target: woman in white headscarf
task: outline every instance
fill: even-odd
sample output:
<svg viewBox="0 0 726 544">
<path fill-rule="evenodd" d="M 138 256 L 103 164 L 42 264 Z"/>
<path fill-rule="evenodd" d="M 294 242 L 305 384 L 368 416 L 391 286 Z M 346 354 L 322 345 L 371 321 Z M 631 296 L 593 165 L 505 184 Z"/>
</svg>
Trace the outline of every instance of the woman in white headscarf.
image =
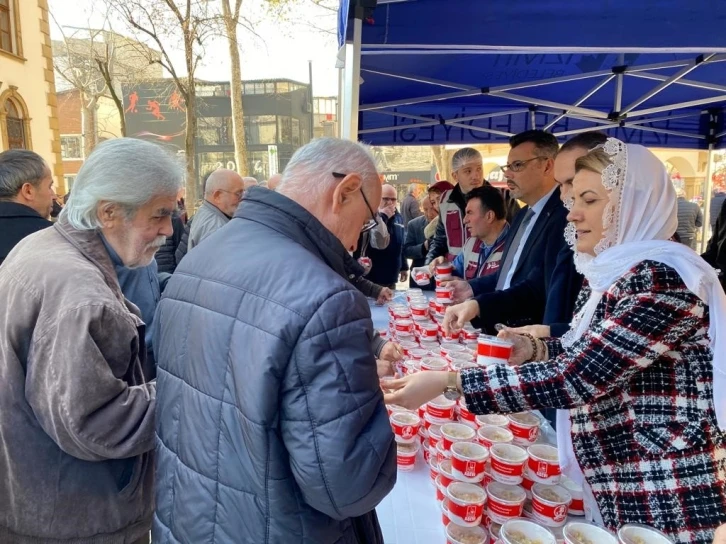
<svg viewBox="0 0 726 544">
<path fill-rule="evenodd" d="M 566 410 L 564 420 L 558 421 L 561 459 L 565 472 L 584 481 L 594 518 L 613 531 L 625 523 L 641 523 L 659 528 L 677 543 L 710 543 L 716 527 L 726 519 L 726 419 L 726 298 L 713 270 L 688 247 L 668 241 L 677 228 L 675 193 L 662 163 L 645 148 L 613 139 L 578 160 L 573 190 L 574 200 L 568 219 L 571 243 L 575 245 L 577 266 L 586 278 L 570 333 L 561 339 L 542 339 L 507 333 L 516 346 L 511 362 L 521 366 L 498 365 L 454 373 L 421 372 L 386 385 L 396 391 L 387 395 L 386 402 L 415 407 L 444 392 L 451 398 L 462 392 L 469 410 L 478 414 L 518 412 L 549 407 Z"/>
</svg>

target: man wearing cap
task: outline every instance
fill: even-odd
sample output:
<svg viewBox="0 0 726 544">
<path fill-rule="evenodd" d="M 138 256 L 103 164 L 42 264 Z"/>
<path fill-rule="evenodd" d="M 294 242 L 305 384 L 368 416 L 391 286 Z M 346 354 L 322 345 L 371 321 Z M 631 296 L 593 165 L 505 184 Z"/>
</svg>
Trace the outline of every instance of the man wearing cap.
<svg viewBox="0 0 726 544">
<path fill-rule="evenodd" d="M 463 251 L 464 246 L 469 238 L 469 234 L 464 224 L 464 220 L 466 204 L 466 194 L 475 188 L 490 184 L 484 181 L 483 170 L 483 163 L 481 155 L 476 149 L 467 147 L 457 151 L 452 158 L 452 175 L 457 184 L 453 189 L 442 194 L 440 202 L 439 223 L 426 260 L 428 264 L 438 257 L 443 256 L 446 260 L 451 261 Z M 504 197 L 507 204 L 507 218 L 508 222 L 519 210 L 519 204 L 505 192 Z"/>
</svg>

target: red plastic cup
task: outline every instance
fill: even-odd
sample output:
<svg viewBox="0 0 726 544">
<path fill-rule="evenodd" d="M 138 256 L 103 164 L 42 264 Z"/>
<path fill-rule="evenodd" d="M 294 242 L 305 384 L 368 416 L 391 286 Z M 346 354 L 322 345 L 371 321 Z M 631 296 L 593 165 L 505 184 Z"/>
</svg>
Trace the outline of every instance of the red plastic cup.
<svg viewBox="0 0 726 544">
<path fill-rule="evenodd" d="M 563 530 L 563 535 L 565 544 L 580 544 L 580 542 L 596 542 L 599 544 L 618 544 L 617 538 L 607 530 L 591 524 L 582 522 L 571 522 L 566 524 Z"/>
<path fill-rule="evenodd" d="M 477 341 L 481 333 L 481 329 L 477 329 L 470 325 L 467 325 L 462 329 L 461 334 L 465 341 Z"/>
<path fill-rule="evenodd" d="M 426 413 L 433 418 L 436 418 L 432 421 L 443 420 L 453 421 L 455 410 L 456 402 L 452 400 L 447 399 L 442 395 L 439 396 L 425 405 Z"/>
<path fill-rule="evenodd" d="M 509 444 L 494 444 L 490 450 L 493 479 L 501 483 L 508 484 L 517 485 L 522 482 L 524 469 L 528 459 L 528 455 L 525 450 L 517 446 Z"/>
<path fill-rule="evenodd" d="M 391 306 L 389 311 L 394 320 L 403 319 L 411 319 L 411 314 L 410 310 L 407 305 L 400 304 Z"/>
<path fill-rule="evenodd" d="M 488 501 L 487 514 L 493 523 L 502 524 L 509 520 L 521 517 L 523 512 L 524 503 L 526 499 L 526 495 L 524 491 L 521 487 L 499 483 L 500 482 L 492 482 L 487 487 Z"/>
<path fill-rule="evenodd" d="M 390 417 L 391 424 L 398 443 L 411 443 L 415 442 L 421 424 L 421 420 L 416 414 L 408 412 L 394 412 Z"/>
<path fill-rule="evenodd" d="M 426 371 L 441 371 L 448 370 L 449 364 L 444 358 L 438 357 L 426 357 L 421 360 L 421 370 Z"/>
<path fill-rule="evenodd" d="M 454 478 L 452 468 L 452 464 L 450 459 L 445 459 L 439 463 L 438 467 L 439 475 L 441 478 L 441 482 L 444 487 L 448 487 L 451 483 L 455 481 Z"/>
<path fill-rule="evenodd" d="M 404 357 L 410 357 L 411 350 L 418 348 L 418 344 L 412 340 L 401 340 L 399 344 L 403 352 Z"/>
<path fill-rule="evenodd" d="M 413 274 L 414 282 L 419 285 L 427 285 L 431 282 L 431 277 L 430 273 L 426 270 L 421 269 L 417 269 Z"/>
<path fill-rule="evenodd" d="M 445 488 L 442 488 L 440 481 L 441 478 L 439 474 L 435 482 L 436 496 L 437 501 L 440 503 L 444 500 L 446 496 L 445 493 Z"/>
<path fill-rule="evenodd" d="M 458 442 L 473 442 L 476 435 L 475 431 L 470 427 L 457 423 L 450 423 L 442 425 L 441 430 L 442 437 L 441 444 L 445 452 L 450 452 L 452 444 Z"/>
<path fill-rule="evenodd" d="M 561 486 L 550 486 L 543 484 L 535 483 L 532 488 L 532 509 L 535 520 L 548 527 L 559 527 L 565 524 L 568 513 L 568 506 L 573 499 L 567 490 Z"/>
<path fill-rule="evenodd" d="M 429 318 L 429 310 L 428 303 L 412 303 L 410 307 L 412 316 L 416 317 L 420 317 Z"/>
<path fill-rule="evenodd" d="M 465 404 L 460 403 L 458 407 L 458 415 L 461 423 L 465 422 L 474 424 L 474 427 L 476 427 L 476 415 L 468 410 Z"/>
<path fill-rule="evenodd" d="M 451 279 L 454 271 L 453 264 L 450 262 L 445 262 L 440 264 L 436 265 L 436 278 L 442 280 L 446 280 Z"/>
<path fill-rule="evenodd" d="M 480 486 L 473 484 L 458 482 L 452 482 L 446 490 L 449 503 L 450 518 L 452 523 L 465 527 L 475 527 L 481 524 L 484 509 L 487 499 L 487 492 Z"/>
<path fill-rule="evenodd" d="M 529 456 L 528 467 L 533 480 L 539 483 L 548 484 L 558 484 L 561 476 L 561 471 L 559 463 L 557 447 L 541 444 L 535 444 L 527 449 Z"/>
<path fill-rule="evenodd" d="M 433 451 L 441 440 L 441 436 L 440 425 L 438 424 L 429 423 L 429 418 L 425 415 L 424 421 L 429 424 L 427 431 L 429 434 L 428 438 L 430 447 Z"/>
<path fill-rule="evenodd" d="M 430 465 L 430 445 L 427 437 L 426 439 L 422 440 L 421 445 L 423 454 L 424 462 L 428 465 Z"/>
<path fill-rule="evenodd" d="M 534 445 L 539 435 L 539 431 L 541 423 L 540 419 L 534 414 L 527 412 L 515 414 L 509 414 L 509 428 L 512 432 L 514 436 L 514 444 L 525 446 L 529 446 Z"/>
<path fill-rule="evenodd" d="M 532 479 L 532 477 L 528 467 L 525 468 L 523 475 L 523 480 L 521 486 L 525 491 L 527 495 L 527 499 L 531 501 L 532 495 L 531 491 L 533 486 L 535 482 Z"/>
<path fill-rule="evenodd" d="M 453 303 L 454 288 L 450 286 L 443 285 L 439 287 L 437 286 L 435 290 L 436 298 L 437 303 L 442 304 L 449 304 Z M 443 313 L 438 311 L 437 311 L 437 313 Z"/>
<path fill-rule="evenodd" d="M 436 458 L 440 468 L 443 462 L 449 460 L 450 462 L 451 455 L 450 451 L 445 450 L 443 444 L 443 440 L 439 441 L 436 447 Z"/>
<path fill-rule="evenodd" d="M 397 442 L 397 468 L 401 471 L 412 471 L 415 466 L 416 455 L 420 446 L 418 442 L 410 443 L 405 443 Z"/>
<path fill-rule="evenodd" d="M 450 522 L 446 527 L 447 544 L 486 544 L 488 540 L 488 534 L 482 527 L 460 527 Z"/>
<path fill-rule="evenodd" d="M 441 356 L 445 358 L 449 361 L 452 361 L 455 357 L 464 355 L 466 348 L 457 342 L 451 341 L 444 341 L 440 347 L 440 352 Z"/>
<path fill-rule="evenodd" d="M 461 336 L 460 331 L 448 331 L 450 332 L 443 331 L 442 336 L 443 339 L 447 341 L 459 341 L 460 337 Z"/>
<path fill-rule="evenodd" d="M 449 516 L 448 506 L 448 502 L 446 498 L 441 502 L 442 516 L 442 522 L 445 528 L 446 527 L 451 523 Z"/>
<path fill-rule="evenodd" d="M 500 542 L 503 544 L 517 544 L 520 542 L 536 542 L 540 544 L 556 544 L 558 541 L 553 533 L 548 529 L 532 521 L 525 519 L 518 519 L 514 520 L 510 520 L 503 524 L 500 531 Z"/>
<path fill-rule="evenodd" d="M 636 524 L 626 524 L 619 529 L 617 534 L 620 544 L 636 544 L 640 542 L 646 542 L 649 544 L 664 544 L 672 542 L 660 531 L 644 525 Z"/>
<path fill-rule="evenodd" d="M 438 333 L 439 329 L 438 325 L 432 322 L 425 323 L 421 323 L 419 327 L 421 339 L 436 340 L 438 337 Z"/>
<path fill-rule="evenodd" d="M 423 358 L 428 356 L 428 351 L 424 349 L 420 348 L 414 348 L 409 351 L 409 357 L 414 360 L 422 360 Z"/>
<path fill-rule="evenodd" d="M 572 501 L 569 506 L 569 513 L 573 515 L 582 516 L 586 515 L 585 514 L 583 490 L 582 486 L 578 484 L 566 476 L 562 474 L 559 486 L 560 485 L 565 488 L 570 494 L 572 498 Z"/>
<path fill-rule="evenodd" d="M 477 342 L 477 364 L 482 367 L 489 366 L 495 364 L 507 364 L 512 353 L 513 349 L 513 344 L 509 341 L 492 336 L 486 335 L 479 335 Z"/>
<path fill-rule="evenodd" d="M 478 442 L 489 449 L 496 444 L 511 444 L 513 440 L 513 436 L 509 429 L 490 425 L 485 425 L 478 429 L 477 434 Z"/>
<path fill-rule="evenodd" d="M 484 480 L 486 464 L 489 457 L 489 453 L 488 449 L 481 445 L 476 443 L 466 442 L 457 442 L 452 445 L 451 450 L 452 457 L 451 459 L 453 476 L 459 481 L 470 483 L 479 483 Z"/>
<path fill-rule="evenodd" d="M 379 332 L 380 337 L 384 339 L 388 338 L 388 330 L 386 329 L 381 329 L 377 332 Z"/>
<path fill-rule="evenodd" d="M 395 332 L 398 337 L 406 337 L 413 336 L 414 332 L 414 322 L 410 319 L 396 319 L 394 322 Z"/>
<path fill-rule="evenodd" d="M 439 471 L 439 467 L 436 461 L 436 457 L 433 451 L 431 456 L 430 454 L 429 468 L 431 482 L 435 483 L 440 473 Z"/>
<path fill-rule="evenodd" d="M 486 425 L 508 428 L 509 424 L 509 420 L 506 416 L 495 414 L 491 414 L 489 415 L 481 415 L 476 417 L 476 421 L 481 427 Z"/>
</svg>

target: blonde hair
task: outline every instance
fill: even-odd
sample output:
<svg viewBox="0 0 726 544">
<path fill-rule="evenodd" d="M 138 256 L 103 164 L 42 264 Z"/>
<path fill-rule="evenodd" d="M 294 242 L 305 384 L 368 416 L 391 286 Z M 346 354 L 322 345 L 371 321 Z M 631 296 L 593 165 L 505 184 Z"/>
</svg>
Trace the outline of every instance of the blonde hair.
<svg viewBox="0 0 726 544">
<path fill-rule="evenodd" d="M 611 161 L 610 157 L 606 152 L 603 146 L 597 146 L 589 151 L 587 154 L 577 159 L 575 163 L 575 169 L 577 173 L 583 170 L 589 171 L 598 174 L 602 174 L 606 167 L 610 165 Z"/>
</svg>

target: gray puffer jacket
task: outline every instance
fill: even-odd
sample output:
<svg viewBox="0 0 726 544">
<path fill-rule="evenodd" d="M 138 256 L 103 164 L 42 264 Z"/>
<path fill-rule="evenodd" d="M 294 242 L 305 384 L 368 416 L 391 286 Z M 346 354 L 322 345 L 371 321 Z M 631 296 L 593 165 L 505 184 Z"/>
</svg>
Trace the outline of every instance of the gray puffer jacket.
<svg viewBox="0 0 726 544">
<path fill-rule="evenodd" d="M 153 527 L 153 543 L 305 543 L 314 544 L 383 543 L 374 508 L 390 491 L 396 480 L 395 445 L 380 391 L 371 344 L 373 330 L 368 303 L 345 277 L 345 250 L 341 243 L 302 207 L 282 195 L 260 188 L 251 188 L 232 220 L 186 257 L 171 278 L 156 315 L 155 332 L 158 369 L 156 510 Z"/>
</svg>

